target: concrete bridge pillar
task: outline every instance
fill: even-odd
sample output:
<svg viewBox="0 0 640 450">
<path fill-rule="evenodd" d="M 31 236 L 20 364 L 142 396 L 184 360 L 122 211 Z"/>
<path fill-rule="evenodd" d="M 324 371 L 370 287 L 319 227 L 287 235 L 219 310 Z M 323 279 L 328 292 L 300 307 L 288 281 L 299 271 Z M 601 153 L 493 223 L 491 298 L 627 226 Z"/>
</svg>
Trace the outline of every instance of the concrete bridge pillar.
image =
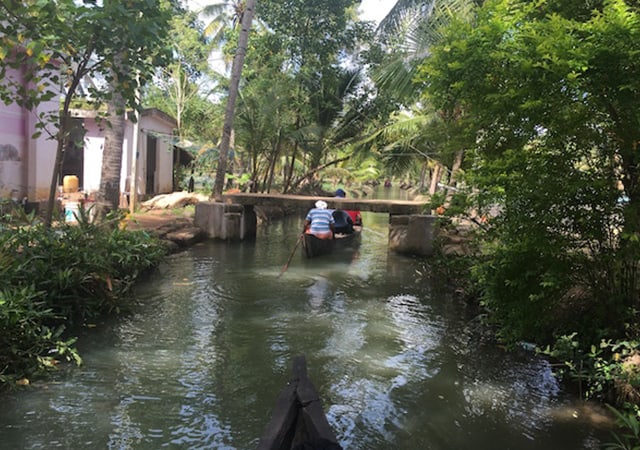
<svg viewBox="0 0 640 450">
<path fill-rule="evenodd" d="M 253 206 L 218 202 L 201 202 L 197 203 L 195 209 L 194 224 L 203 230 L 209 238 L 228 240 L 241 240 L 255 237 L 257 228 L 257 219 Z"/>
<path fill-rule="evenodd" d="M 437 234 L 437 226 L 436 217 L 431 215 L 389 215 L 389 249 L 398 253 L 425 256 L 432 256 L 434 249 L 434 240 Z"/>
</svg>

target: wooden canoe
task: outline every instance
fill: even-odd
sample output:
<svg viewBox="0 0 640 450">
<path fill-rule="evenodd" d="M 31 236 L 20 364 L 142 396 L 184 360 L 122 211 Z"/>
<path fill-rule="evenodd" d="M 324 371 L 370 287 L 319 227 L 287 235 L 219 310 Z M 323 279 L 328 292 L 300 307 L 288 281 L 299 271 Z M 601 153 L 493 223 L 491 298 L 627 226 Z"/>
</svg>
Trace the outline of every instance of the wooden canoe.
<svg viewBox="0 0 640 450">
<path fill-rule="evenodd" d="M 358 226 L 354 226 L 354 232 L 349 234 L 336 233 L 333 239 L 320 239 L 313 235 L 305 233 L 303 243 L 304 253 L 307 258 L 311 258 L 332 253 L 337 248 L 355 247 L 360 244 L 361 238 L 362 227 Z"/>
<path fill-rule="evenodd" d="M 281 450 L 308 449 L 343 450 L 327 420 L 318 394 L 314 386 L 307 376 L 306 360 L 304 356 L 299 356 L 294 359 L 293 366 L 293 376 L 286 387 L 282 390 L 278 397 L 270 420 L 266 426 L 257 448 L 259 450 Z"/>
</svg>

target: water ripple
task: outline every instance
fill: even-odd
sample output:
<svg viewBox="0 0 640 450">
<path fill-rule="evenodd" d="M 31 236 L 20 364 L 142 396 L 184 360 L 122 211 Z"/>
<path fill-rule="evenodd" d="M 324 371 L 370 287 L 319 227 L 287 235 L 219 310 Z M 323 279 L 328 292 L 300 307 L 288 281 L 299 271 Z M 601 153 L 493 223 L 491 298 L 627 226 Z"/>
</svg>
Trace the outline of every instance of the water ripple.
<svg viewBox="0 0 640 450">
<path fill-rule="evenodd" d="M 451 298 L 451 293 L 434 292 L 428 279 L 415 275 L 425 262 L 388 253 L 386 237 L 388 216 L 366 216 L 367 227 L 380 233 L 367 233 L 359 252 L 309 260 L 294 258 L 284 276 L 277 278 L 295 240 L 302 221 L 293 219 L 261 230 L 256 242 L 230 243 L 208 242 L 170 257 L 155 276 L 135 287 L 136 311 L 85 332 L 80 339 L 85 365 L 58 373 L 55 381 L 38 383 L 4 396 L 0 417 L 0 441 L 4 447 L 32 449 L 71 448 L 148 449 L 181 448 L 254 449 L 273 408 L 278 393 L 290 377 L 292 356 L 305 353 L 310 374 L 343 447 L 353 450 L 406 449 L 459 449 L 578 450 L 598 448 L 598 435 L 566 399 L 545 362 L 528 353 L 507 352 L 486 336 L 472 309 Z"/>
</svg>

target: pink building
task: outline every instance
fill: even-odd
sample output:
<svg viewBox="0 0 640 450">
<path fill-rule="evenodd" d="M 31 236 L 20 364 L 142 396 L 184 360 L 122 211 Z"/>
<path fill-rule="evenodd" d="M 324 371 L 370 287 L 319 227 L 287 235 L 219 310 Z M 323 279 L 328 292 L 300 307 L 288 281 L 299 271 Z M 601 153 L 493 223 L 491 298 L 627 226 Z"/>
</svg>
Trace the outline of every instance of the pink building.
<svg viewBox="0 0 640 450">
<path fill-rule="evenodd" d="M 0 199 L 26 200 L 31 204 L 43 204 L 48 198 L 56 152 L 55 129 L 50 129 L 36 138 L 32 138 L 36 130 L 37 118 L 40 113 L 57 113 L 60 108 L 60 98 L 39 105 L 37 109 L 30 111 L 15 104 L 6 105 L 0 102 Z M 156 109 L 143 110 L 137 125 L 127 119 L 125 129 L 120 187 L 122 192 L 128 191 L 133 169 L 135 165 L 137 191 L 142 198 L 174 191 L 174 168 L 179 162 L 179 150 L 175 148 L 173 134 L 176 124 L 173 118 Z M 100 183 L 104 135 L 97 122 L 95 111 L 75 110 L 71 112 L 72 119 L 72 144 L 66 149 L 62 175 L 77 175 L 80 189 L 90 194 L 98 190 Z M 23 77 L 21 73 L 14 71 L 10 74 L 14 79 Z M 134 165 L 133 154 L 137 158 Z"/>
<path fill-rule="evenodd" d="M 59 98 L 39 105 L 37 109 L 29 111 L 15 104 L 6 105 L 0 102 L 0 198 L 16 198 L 22 200 L 25 196 L 30 201 L 42 201 L 47 199 L 52 175 L 52 168 L 55 162 L 56 142 L 45 133 L 35 140 L 30 137 L 37 131 L 36 125 L 38 115 L 43 112 L 51 112 L 59 109 Z M 10 71 L 8 76 L 19 80 L 23 75 L 15 71 Z M 56 130 L 47 130 L 54 133 Z"/>
</svg>

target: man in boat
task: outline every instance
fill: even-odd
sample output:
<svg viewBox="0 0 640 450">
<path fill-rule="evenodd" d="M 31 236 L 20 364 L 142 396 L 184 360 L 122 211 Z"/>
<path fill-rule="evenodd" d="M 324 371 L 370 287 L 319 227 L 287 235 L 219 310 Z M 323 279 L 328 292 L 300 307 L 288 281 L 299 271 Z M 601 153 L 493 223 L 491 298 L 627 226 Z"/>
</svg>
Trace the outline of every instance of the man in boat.
<svg viewBox="0 0 640 450">
<path fill-rule="evenodd" d="M 348 212 L 344 210 L 339 209 L 331 211 L 335 221 L 334 231 L 338 234 L 350 234 L 354 232 L 354 224 L 352 219 Z"/>
<path fill-rule="evenodd" d="M 344 210 L 349 216 L 351 220 L 351 232 L 353 232 L 353 226 L 362 226 L 362 221 L 361 214 L 359 210 Z M 335 197 L 342 198 L 346 198 L 346 192 L 340 188 L 335 191 Z M 340 232 L 338 229 L 338 225 L 336 225 L 336 232 Z"/>
<path fill-rule="evenodd" d="M 331 211 L 327 209 L 327 203 L 319 199 L 315 204 L 315 208 L 312 208 L 307 214 L 305 218 L 303 232 L 304 233 L 312 234 L 321 239 L 334 239 L 335 220 Z"/>
</svg>

